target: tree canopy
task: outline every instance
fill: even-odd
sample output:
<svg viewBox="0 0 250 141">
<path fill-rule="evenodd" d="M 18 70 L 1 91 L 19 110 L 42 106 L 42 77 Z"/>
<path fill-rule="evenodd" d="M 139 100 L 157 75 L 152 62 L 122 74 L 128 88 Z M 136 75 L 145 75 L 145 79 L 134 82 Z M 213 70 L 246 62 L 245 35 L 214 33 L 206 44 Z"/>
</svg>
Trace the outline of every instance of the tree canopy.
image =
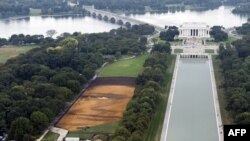
<svg viewBox="0 0 250 141">
<path fill-rule="evenodd" d="M 34 137 L 41 133 L 44 130 L 57 114 L 65 108 L 65 103 L 71 100 L 75 95 L 79 93 L 82 86 L 95 75 L 95 71 L 107 60 L 118 53 L 122 55 L 137 55 L 146 51 L 146 44 L 143 38 L 144 35 L 152 34 L 154 32 L 154 28 L 148 25 L 137 25 L 127 29 L 121 28 L 102 33 L 86 34 L 75 33 L 69 34 L 65 37 L 61 36 L 56 39 L 49 38 L 50 42 L 44 42 L 44 37 L 40 43 L 41 47 L 33 49 L 25 54 L 20 55 L 14 58 L 8 60 L 5 64 L 0 67 L 0 131 L 9 131 L 9 139 L 21 141 L 34 140 Z M 14 35 L 7 41 L 10 45 L 15 38 L 24 40 L 30 37 L 29 36 L 19 35 Z M 21 124 L 28 125 L 18 132 Z"/>
<path fill-rule="evenodd" d="M 232 45 L 228 44 L 226 46 L 222 45 L 220 46 L 219 53 L 219 58 L 221 61 L 222 74 L 224 75 L 224 82 L 223 86 L 225 90 L 225 95 L 227 102 L 227 107 L 226 107 L 229 112 L 232 113 L 233 117 L 234 118 L 236 123 L 243 124 L 249 124 L 250 100 L 250 45 L 250 36 L 249 38 L 250 32 L 247 32 L 249 27 L 245 25 L 247 24 L 243 24 L 243 26 L 238 28 L 238 32 L 247 31 L 242 33 L 246 35 L 244 35 L 243 39 L 238 40 L 232 43 Z"/>
</svg>

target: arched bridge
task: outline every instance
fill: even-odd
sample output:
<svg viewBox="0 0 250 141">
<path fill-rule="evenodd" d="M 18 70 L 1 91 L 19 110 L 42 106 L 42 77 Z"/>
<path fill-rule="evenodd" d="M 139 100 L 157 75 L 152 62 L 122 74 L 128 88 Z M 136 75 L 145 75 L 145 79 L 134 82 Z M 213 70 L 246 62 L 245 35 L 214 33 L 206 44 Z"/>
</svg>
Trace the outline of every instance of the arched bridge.
<svg viewBox="0 0 250 141">
<path fill-rule="evenodd" d="M 140 24 L 147 24 L 155 27 L 155 30 L 159 32 L 164 30 L 164 28 L 156 25 L 151 24 L 141 21 L 124 16 L 120 15 L 110 12 L 102 10 L 99 10 L 92 7 L 84 7 L 85 10 L 88 11 L 89 16 L 93 16 L 91 17 L 96 18 L 100 20 L 108 21 L 112 23 L 121 25 L 125 26 L 129 26 L 137 24 L 139 25 Z"/>
</svg>

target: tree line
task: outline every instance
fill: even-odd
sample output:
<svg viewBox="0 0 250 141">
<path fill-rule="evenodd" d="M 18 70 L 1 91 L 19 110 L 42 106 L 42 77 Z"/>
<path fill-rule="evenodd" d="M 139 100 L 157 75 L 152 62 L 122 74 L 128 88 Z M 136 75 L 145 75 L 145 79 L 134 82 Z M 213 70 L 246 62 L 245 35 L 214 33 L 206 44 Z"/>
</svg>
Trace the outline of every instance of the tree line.
<svg viewBox="0 0 250 141">
<path fill-rule="evenodd" d="M 29 15 L 30 13 L 30 8 L 39 9 L 41 10 L 41 14 L 46 14 L 65 13 L 84 13 L 84 12 L 81 7 L 70 7 L 65 0 L 1 0 L 0 3 L 0 18 L 4 18 L 8 17 L 19 16 Z"/>
<path fill-rule="evenodd" d="M 111 141 L 143 141 L 145 137 L 145 134 L 148 129 L 159 102 L 161 98 L 161 94 L 163 91 L 163 83 L 166 78 L 165 76 L 168 65 L 167 63 L 171 52 L 170 43 L 164 44 L 157 44 L 153 47 L 151 56 L 145 61 L 144 65 L 144 69 L 142 73 L 138 75 L 136 82 L 136 87 L 134 95 L 132 99 L 128 104 L 126 109 L 123 115 L 123 118 L 119 126 L 112 137 Z"/>
<path fill-rule="evenodd" d="M 59 37 L 48 43 L 41 44 L 42 48 L 36 48 L 24 54 L 8 60 L 4 65 L 0 66 L 0 132 L 8 132 L 8 140 L 29 141 L 35 140 L 55 117 L 60 112 L 64 110 L 67 101 L 71 101 L 80 90 L 83 85 L 95 75 L 95 71 L 106 61 L 110 58 L 106 56 L 115 56 L 116 53 L 120 53 L 125 55 L 130 53 L 136 55 L 146 51 L 146 44 L 144 35 L 153 33 L 155 29 L 147 25 L 137 25 L 127 29 L 121 28 L 107 32 L 95 34 L 69 34 L 65 37 Z"/>
<path fill-rule="evenodd" d="M 220 0 L 104 0 L 106 1 L 100 0 L 79 0 L 81 5 L 95 5 L 96 8 L 101 9 L 108 9 L 106 8 L 113 10 L 133 11 L 137 11 L 141 12 L 145 11 L 145 7 L 148 6 L 154 10 L 166 11 L 170 10 L 171 11 L 168 7 L 174 4 L 177 4 L 176 9 L 182 9 L 184 8 L 180 5 L 194 5 L 208 7 L 213 7 L 218 6 L 222 3 L 221 2 Z"/>
<path fill-rule="evenodd" d="M 220 46 L 219 51 L 219 55 L 218 57 L 221 61 L 221 65 L 222 73 L 224 77 L 224 83 L 222 86 L 225 90 L 225 95 L 227 103 L 226 109 L 233 115 L 234 121 L 235 123 L 242 124 L 250 124 L 250 45 L 250 32 L 244 32 L 245 36 L 243 38 L 232 43 L 232 45 L 228 44 L 226 46 L 222 45 Z M 245 24 L 237 30 L 241 33 L 243 31 L 247 31 L 249 27 Z"/>
</svg>

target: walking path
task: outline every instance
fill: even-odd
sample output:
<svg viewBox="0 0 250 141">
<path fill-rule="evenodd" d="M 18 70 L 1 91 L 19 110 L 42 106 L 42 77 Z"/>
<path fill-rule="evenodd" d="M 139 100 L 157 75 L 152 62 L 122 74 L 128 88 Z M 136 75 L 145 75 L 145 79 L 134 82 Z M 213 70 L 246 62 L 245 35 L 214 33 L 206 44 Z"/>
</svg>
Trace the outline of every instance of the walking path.
<svg viewBox="0 0 250 141">
<path fill-rule="evenodd" d="M 50 131 L 54 133 L 59 134 L 59 138 L 58 136 L 57 141 L 63 141 L 63 140 L 66 136 L 68 133 L 68 131 L 64 129 L 59 128 L 52 126 L 53 127 L 49 127 L 43 134 L 40 138 L 35 141 L 41 141 L 48 132 Z"/>
<path fill-rule="evenodd" d="M 218 130 L 218 133 L 219 141 L 224 141 L 223 134 L 223 126 L 221 118 L 219 103 L 217 91 L 217 88 L 215 79 L 213 66 L 212 59 L 211 55 L 210 54 L 208 58 L 209 60 L 210 75 L 211 77 L 212 87 L 213 95 L 214 105 L 216 117 L 217 126 Z"/>
<path fill-rule="evenodd" d="M 40 138 L 35 141 L 41 141 L 44 137 L 49 131 L 48 128 L 40 137 Z"/>
<path fill-rule="evenodd" d="M 51 127 L 50 130 L 52 132 L 59 134 L 59 136 L 57 140 L 58 141 L 63 141 L 63 140 L 66 136 L 68 134 L 68 130 L 63 129 L 55 127 Z"/>
</svg>

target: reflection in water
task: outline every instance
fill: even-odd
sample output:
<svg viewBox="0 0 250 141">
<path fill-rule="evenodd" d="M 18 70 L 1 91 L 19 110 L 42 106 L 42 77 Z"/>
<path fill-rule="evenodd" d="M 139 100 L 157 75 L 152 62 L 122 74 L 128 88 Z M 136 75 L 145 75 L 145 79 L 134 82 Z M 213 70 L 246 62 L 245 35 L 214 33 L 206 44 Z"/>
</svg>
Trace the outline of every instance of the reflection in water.
<svg viewBox="0 0 250 141">
<path fill-rule="evenodd" d="M 159 13 L 161 14 L 155 13 L 156 14 L 148 13 L 141 15 L 138 14 L 134 15 L 129 15 L 129 17 L 133 18 L 153 24 L 164 27 L 166 25 L 180 25 L 185 22 L 204 22 L 211 26 L 216 25 L 221 25 L 227 28 L 230 27 L 239 26 L 246 22 L 247 22 L 248 15 L 241 15 L 233 14 L 232 11 L 233 7 L 226 6 L 222 6 L 218 8 L 205 11 L 190 11 L 192 10 L 179 11 L 164 13 Z"/>
<path fill-rule="evenodd" d="M 117 28 L 120 26 L 109 23 L 101 21 L 88 17 L 79 16 L 75 15 L 77 16 L 33 16 L 26 18 L 21 18 L 5 20 L 0 20 L 0 37 L 8 38 L 9 37 L 13 34 L 31 34 L 29 35 L 39 34 L 46 35 L 46 31 L 53 29 L 57 30 L 57 36 L 65 32 L 71 33 L 75 32 L 90 33 L 94 33 L 110 31 L 112 29 Z"/>
</svg>

